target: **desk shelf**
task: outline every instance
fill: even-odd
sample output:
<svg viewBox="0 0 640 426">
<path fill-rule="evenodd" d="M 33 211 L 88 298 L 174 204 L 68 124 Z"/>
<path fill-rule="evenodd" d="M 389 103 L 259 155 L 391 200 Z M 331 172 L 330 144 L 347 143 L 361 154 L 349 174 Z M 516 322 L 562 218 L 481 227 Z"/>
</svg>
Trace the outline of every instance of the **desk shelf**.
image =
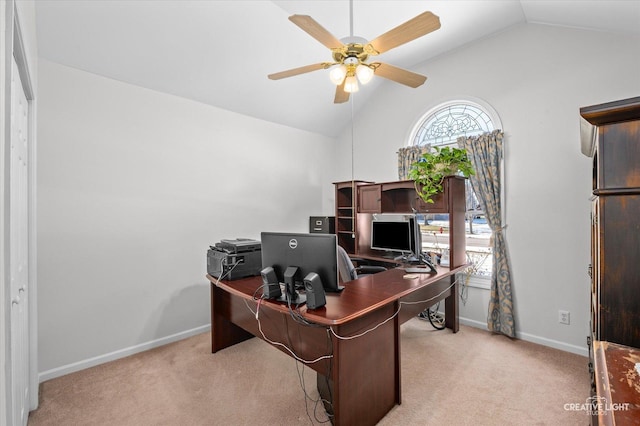
<svg viewBox="0 0 640 426">
<path fill-rule="evenodd" d="M 358 243 L 357 238 L 358 235 L 356 227 L 356 213 L 358 209 L 357 189 L 361 186 L 371 182 L 353 180 L 353 181 L 334 182 L 335 189 L 336 233 L 338 240 L 338 244 L 344 248 L 350 254 L 355 254 Z"/>
</svg>

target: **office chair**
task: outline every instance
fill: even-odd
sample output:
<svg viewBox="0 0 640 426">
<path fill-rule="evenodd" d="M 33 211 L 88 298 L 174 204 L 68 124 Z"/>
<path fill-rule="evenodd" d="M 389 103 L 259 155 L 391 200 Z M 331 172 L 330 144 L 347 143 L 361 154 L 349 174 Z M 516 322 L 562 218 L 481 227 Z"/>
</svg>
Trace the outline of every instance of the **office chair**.
<svg viewBox="0 0 640 426">
<path fill-rule="evenodd" d="M 360 277 L 373 274 L 384 271 L 387 269 L 381 266 L 367 265 L 360 265 L 356 267 L 344 248 L 338 245 L 338 265 L 340 280 L 343 282 L 354 280 Z"/>
</svg>

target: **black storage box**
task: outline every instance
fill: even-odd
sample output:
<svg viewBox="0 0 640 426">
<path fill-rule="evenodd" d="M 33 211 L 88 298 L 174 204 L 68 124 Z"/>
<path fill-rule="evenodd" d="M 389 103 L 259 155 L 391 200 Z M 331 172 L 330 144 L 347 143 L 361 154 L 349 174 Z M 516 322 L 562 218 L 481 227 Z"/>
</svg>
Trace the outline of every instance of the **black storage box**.
<svg viewBox="0 0 640 426">
<path fill-rule="evenodd" d="M 312 233 L 335 234 L 335 216 L 311 216 L 309 224 L 309 232 Z"/>
</svg>

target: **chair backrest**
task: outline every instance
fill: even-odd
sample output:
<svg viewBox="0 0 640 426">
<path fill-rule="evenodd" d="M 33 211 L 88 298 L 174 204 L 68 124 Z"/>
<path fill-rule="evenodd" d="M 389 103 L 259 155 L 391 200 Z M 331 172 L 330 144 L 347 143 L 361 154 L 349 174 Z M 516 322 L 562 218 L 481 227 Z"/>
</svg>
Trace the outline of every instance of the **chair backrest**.
<svg viewBox="0 0 640 426">
<path fill-rule="evenodd" d="M 356 270 L 354 265 L 349 256 L 344 248 L 338 245 L 338 263 L 339 275 L 342 282 L 350 281 L 358 278 Z"/>
</svg>

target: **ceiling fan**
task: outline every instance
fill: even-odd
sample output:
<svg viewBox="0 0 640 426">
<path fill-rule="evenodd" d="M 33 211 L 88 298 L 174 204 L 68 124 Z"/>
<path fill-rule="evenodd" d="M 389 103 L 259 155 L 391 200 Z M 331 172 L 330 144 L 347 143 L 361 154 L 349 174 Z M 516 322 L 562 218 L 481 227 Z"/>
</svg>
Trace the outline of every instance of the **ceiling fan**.
<svg viewBox="0 0 640 426">
<path fill-rule="evenodd" d="M 423 84 L 427 80 L 425 76 L 381 62 L 368 62 L 371 56 L 375 56 L 385 52 L 441 28 L 439 17 L 430 12 L 424 12 L 370 41 L 360 37 L 353 37 L 352 1 L 350 3 L 351 35 L 339 40 L 312 18 L 306 15 L 292 15 L 288 19 L 332 51 L 333 62 L 322 62 L 292 69 L 268 75 L 268 79 L 277 80 L 322 69 L 333 68 L 330 72 L 330 79 L 337 86 L 335 96 L 334 103 L 342 103 L 348 101 L 350 93 L 358 91 L 358 79 L 361 84 L 366 84 L 375 75 L 415 88 Z"/>
</svg>

